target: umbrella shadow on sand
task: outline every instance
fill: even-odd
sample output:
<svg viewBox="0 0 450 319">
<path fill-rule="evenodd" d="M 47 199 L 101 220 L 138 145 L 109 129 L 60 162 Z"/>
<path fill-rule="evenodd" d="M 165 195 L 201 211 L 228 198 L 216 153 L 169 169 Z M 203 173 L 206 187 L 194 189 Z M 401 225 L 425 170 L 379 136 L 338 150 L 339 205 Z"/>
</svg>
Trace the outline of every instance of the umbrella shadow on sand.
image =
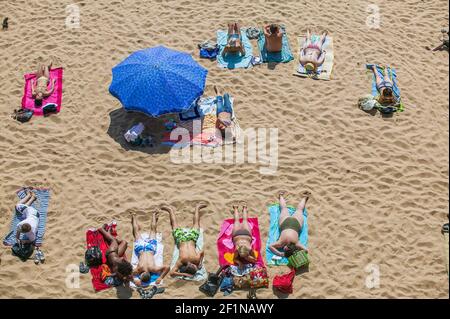
<svg viewBox="0 0 450 319">
<path fill-rule="evenodd" d="M 107 132 L 109 136 L 115 140 L 125 151 L 136 151 L 148 154 L 162 154 L 169 153 L 171 147 L 169 146 L 161 145 L 161 141 L 165 131 L 164 122 L 169 118 L 166 116 L 155 118 L 151 117 L 145 114 L 137 112 L 130 112 L 121 107 L 121 108 L 114 110 L 109 113 L 110 119 L 110 125 Z M 137 124 L 140 122 L 144 123 L 145 129 L 142 135 L 147 136 L 151 136 L 153 141 L 153 146 L 147 146 L 143 147 L 139 146 L 133 146 L 125 140 L 124 135 L 132 126 Z"/>
</svg>

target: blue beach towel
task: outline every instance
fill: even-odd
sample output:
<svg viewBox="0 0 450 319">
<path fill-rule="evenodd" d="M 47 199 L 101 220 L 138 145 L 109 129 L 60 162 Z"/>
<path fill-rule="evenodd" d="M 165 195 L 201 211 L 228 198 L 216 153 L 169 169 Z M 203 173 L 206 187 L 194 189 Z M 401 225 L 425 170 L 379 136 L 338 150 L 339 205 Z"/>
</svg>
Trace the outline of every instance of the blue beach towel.
<svg viewBox="0 0 450 319">
<path fill-rule="evenodd" d="M 31 206 L 37 210 L 39 214 L 39 222 L 36 237 L 35 246 L 41 246 L 43 241 L 46 226 L 47 218 L 48 208 L 50 197 L 50 189 L 33 189 L 32 191 L 34 192 L 37 198 Z M 18 223 L 23 220 L 14 208 L 13 217 L 10 227 L 10 232 L 6 235 L 4 239 L 3 244 L 7 246 L 13 246 L 16 242 L 16 238 L 15 236 Z M 17 192 L 18 199 L 23 199 L 26 195 L 26 189 L 22 189 Z"/>
<path fill-rule="evenodd" d="M 398 85 L 398 82 L 396 70 L 390 67 L 388 67 L 388 73 L 389 77 L 393 84 L 393 92 L 395 96 L 399 102 L 398 111 L 404 111 L 404 107 L 402 102 L 401 99 L 401 94 L 400 89 Z M 374 74 L 373 74 L 372 79 L 372 85 L 371 92 L 372 96 L 377 97 L 379 94 L 376 84 L 376 78 Z M 384 67 L 377 65 L 376 64 L 376 68 L 380 76 L 383 77 L 384 75 Z M 373 73 L 371 67 L 375 64 L 366 64 L 366 68 L 372 73 Z"/>
<path fill-rule="evenodd" d="M 219 46 L 219 53 L 217 57 L 218 65 L 219 67 L 232 69 L 239 68 L 247 68 L 251 67 L 251 63 L 253 56 L 252 45 L 246 34 L 245 30 L 241 29 L 242 42 L 244 46 L 245 50 L 245 57 L 238 53 L 234 54 L 227 54 L 224 58 L 222 55 L 223 50 L 227 44 L 228 36 L 228 32 L 221 30 L 217 31 L 217 42 Z"/>
<path fill-rule="evenodd" d="M 284 26 L 282 26 L 283 33 L 282 42 L 283 47 L 281 52 L 273 53 L 268 53 L 265 44 L 266 41 L 265 36 L 263 31 L 261 31 L 258 40 L 258 45 L 261 57 L 264 63 L 270 62 L 283 63 L 287 63 L 295 59 L 291 49 L 286 31 Z"/>
<path fill-rule="evenodd" d="M 280 259 L 273 259 L 274 256 L 278 257 L 271 252 L 269 248 L 270 245 L 275 242 L 279 239 L 280 233 L 279 224 L 280 208 L 279 204 L 273 204 L 268 207 L 270 218 L 270 222 L 268 238 L 266 245 L 266 261 L 269 266 L 273 266 L 288 265 L 288 260 L 284 257 Z M 308 216 L 306 207 L 303 212 L 304 220 L 303 226 L 299 238 L 300 243 L 306 247 L 308 246 L 308 229 L 307 216 Z M 292 217 L 296 210 L 297 209 L 291 206 L 288 206 L 289 212 Z"/>
</svg>

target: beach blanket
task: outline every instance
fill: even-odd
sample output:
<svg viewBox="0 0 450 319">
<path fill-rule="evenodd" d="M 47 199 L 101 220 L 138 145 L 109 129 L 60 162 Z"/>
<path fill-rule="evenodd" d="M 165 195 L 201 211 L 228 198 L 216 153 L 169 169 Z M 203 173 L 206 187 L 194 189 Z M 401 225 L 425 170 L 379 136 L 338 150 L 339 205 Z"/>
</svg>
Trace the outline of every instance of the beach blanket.
<svg viewBox="0 0 450 319">
<path fill-rule="evenodd" d="M 288 261 L 286 257 L 279 258 L 281 257 L 275 255 L 270 251 L 269 246 L 278 240 L 280 235 L 279 222 L 280 210 L 280 206 L 277 204 L 273 204 L 268 207 L 268 211 L 270 216 L 270 222 L 268 238 L 266 245 L 266 254 L 267 264 L 270 266 L 288 265 Z M 307 212 L 306 208 L 303 212 L 304 220 L 303 226 L 300 234 L 299 235 L 299 239 L 300 243 L 306 247 L 308 246 L 308 231 Z M 290 215 L 294 214 L 297 209 L 292 206 L 288 206 L 288 208 Z"/>
<path fill-rule="evenodd" d="M 186 130 L 174 130 L 165 132 L 162 140 L 162 144 L 170 146 L 184 147 L 191 145 L 199 145 L 213 147 L 217 147 L 226 144 L 234 143 L 235 139 L 239 137 L 241 131 L 234 107 L 234 99 L 230 98 L 232 112 L 231 117 L 232 124 L 229 129 L 232 136 L 230 139 L 223 139 L 220 131 L 216 129 L 217 111 L 217 102 L 216 97 L 203 97 L 198 102 L 191 110 L 178 115 L 177 128 L 181 128 Z M 184 135 L 184 133 L 190 133 Z"/>
<path fill-rule="evenodd" d="M 25 79 L 24 94 L 22 100 L 22 108 L 29 109 L 33 111 L 35 116 L 43 116 L 43 107 L 49 104 L 56 104 L 57 112 L 60 112 L 62 100 L 63 78 L 63 68 L 56 68 L 50 70 L 50 82 L 56 79 L 55 88 L 53 94 L 47 98 L 43 100 L 42 106 L 35 106 L 35 101 L 32 96 L 32 88 L 31 81 L 36 79 L 36 75 L 33 73 L 23 75 Z M 49 83 L 48 88 L 50 89 L 52 83 Z"/>
<path fill-rule="evenodd" d="M 109 247 L 109 245 L 105 240 L 102 234 L 96 229 L 89 229 L 86 233 L 86 250 L 94 246 L 98 246 L 102 253 L 103 260 L 101 265 L 96 267 L 90 267 L 90 271 L 92 279 L 92 284 L 96 292 L 98 292 L 107 289 L 112 287 L 104 283 L 101 277 L 102 273 L 102 265 L 106 263 L 107 261 L 106 256 L 106 252 Z M 107 230 L 112 229 L 112 233 L 116 236 L 116 224 L 111 224 L 107 226 Z"/>
<path fill-rule="evenodd" d="M 202 266 L 193 277 L 176 277 L 179 279 L 195 281 L 204 281 L 207 279 L 208 275 L 206 268 L 204 264 L 205 260 L 203 260 L 202 265 Z M 200 235 L 196 243 L 196 247 L 197 251 L 199 251 L 203 250 L 204 242 L 204 233 L 203 229 L 200 229 Z M 179 257 L 179 250 L 177 245 L 175 243 L 174 247 L 171 264 L 170 268 L 172 269 L 175 265 Z"/>
<path fill-rule="evenodd" d="M 222 53 L 227 44 L 228 38 L 228 32 L 221 30 L 217 30 L 217 42 L 219 46 L 219 53 L 217 57 L 218 66 L 222 68 L 234 69 L 239 68 L 247 68 L 251 67 L 251 63 L 253 56 L 253 51 L 252 45 L 246 34 L 246 30 L 241 29 L 242 42 L 244 46 L 245 52 L 245 57 L 238 53 L 234 54 L 228 54 L 224 57 Z"/>
<path fill-rule="evenodd" d="M 279 63 L 287 63 L 295 59 L 291 49 L 286 31 L 285 27 L 282 26 L 283 33 L 282 42 L 282 52 L 272 53 L 268 52 L 265 45 L 266 41 L 265 36 L 263 30 L 261 30 L 258 40 L 258 46 L 260 53 L 261 58 L 264 63 L 272 62 Z"/>
<path fill-rule="evenodd" d="M 219 254 L 219 266 L 233 265 L 233 260 L 235 249 L 232 237 L 232 233 L 234 224 L 234 219 L 226 219 L 222 223 L 220 231 L 217 242 L 217 246 Z M 249 218 L 248 221 L 252 234 L 252 248 L 254 252 L 257 259 L 256 265 L 259 266 L 264 267 L 264 262 L 261 253 L 261 237 L 257 218 Z"/>
<path fill-rule="evenodd" d="M 157 248 L 155 256 L 154 254 L 155 265 L 158 267 L 162 267 L 163 265 L 163 259 L 164 245 L 162 241 L 162 234 L 157 232 L 156 236 L 157 244 Z M 139 259 L 135 252 L 135 241 L 133 244 L 132 256 L 131 259 L 131 263 L 133 267 L 133 271 L 138 265 L 139 261 Z M 151 276 L 150 282 L 148 286 L 155 285 L 155 281 L 159 278 L 160 274 L 154 273 L 152 273 Z M 133 288 L 137 288 L 133 282 L 130 282 L 130 286 Z M 149 235 L 144 233 L 144 236 Z"/>
<path fill-rule="evenodd" d="M 295 66 L 294 75 L 302 77 L 312 77 L 313 79 L 324 80 L 330 80 L 333 68 L 334 57 L 333 38 L 329 34 L 326 38 L 323 48 L 326 52 L 324 63 L 320 66 L 316 72 L 312 74 L 305 69 L 302 64 L 298 61 L 297 65 Z M 298 38 L 299 48 L 301 50 L 303 46 L 305 40 L 305 36 L 303 36 Z M 318 35 L 312 35 L 313 40 L 316 41 L 321 37 Z M 299 58 L 300 60 L 300 52 L 299 50 Z"/>
<path fill-rule="evenodd" d="M 401 94 L 398 82 L 396 70 L 390 67 L 388 67 L 388 74 L 390 79 L 393 84 L 393 92 L 398 101 L 397 110 L 401 112 L 404 111 L 404 107 L 403 103 L 401 99 Z M 376 77 L 374 73 L 373 75 L 372 66 L 375 64 L 366 64 L 366 67 L 372 78 L 371 88 L 371 92 L 372 96 L 377 97 L 379 96 L 379 94 L 376 83 Z M 382 78 L 384 75 L 384 67 L 377 65 L 376 64 L 376 68 L 378 73 Z"/>
<path fill-rule="evenodd" d="M 44 188 L 36 188 L 32 190 L 35 195 L 37 199 L 33 202 L 31 206 L 37 210 L 39 214 L 39 221 L 36 236 L 35 246 L 40 246 L 42 245 L 45 233 L 47 220 L 48 208 L 50 197 L 50 189 Z M 14 208 L 13 217 L 10 226 L 10 230 L 8 234 L 4 238 L 3 244 L 7 246 L 13 246 L 16 242 L 16 231 L 18 223 L 24 219 L 20 214 L 18 214 Z M 26 195 L 26 190 L 27 189 L 23 188 L 16 192 L 18 199 L 23 199 Z"/>
</svg>

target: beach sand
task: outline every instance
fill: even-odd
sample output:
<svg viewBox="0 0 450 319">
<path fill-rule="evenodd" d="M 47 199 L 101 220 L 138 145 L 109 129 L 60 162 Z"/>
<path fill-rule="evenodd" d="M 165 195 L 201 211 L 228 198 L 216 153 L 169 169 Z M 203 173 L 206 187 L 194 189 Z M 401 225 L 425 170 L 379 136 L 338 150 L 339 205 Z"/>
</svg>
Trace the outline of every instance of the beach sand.
<svg viewBox="0 0 450 319">
<path fill-rule="evenodd" d="M 201 200 L 209 204 L 202 219 L 205 230 L 207 269 L 213 272 L 218 266 L 216 240 L 222 220 L 229 217 L 232 202 L 247 200 L 252 217 L 258 215 L 264 244 L 267 238 L 268 224 L 267 204 L 274 201 L 279 189 L 289 190 L 289 203 L 296 205 L 302 191 L 309 190 L 314 194 L 308 204 L 311 265 L 309 271 L 295 278 L 293 298 L 449 298 L 448 278 L 445 265 L 441 225 L 448 221 L 449 113 L 449 75 L 448 52 L 428 52 L 424 46 L 439 44 L 440 29 L 448 23 L 448 0 L 376 1 L 381 11 L 381 28 L 369 29 L 366 24 L 368 2 L 355 0 L 207 1 L 172 0 L 168 1 L 120 0 L 78 1 L 82 22 L 79 29 L 65 28 L 66 8 L 72 1 L 0 0 L 0 16 L 10 17 L 9 31 L 0 32 L 0 168 L 0 232 L 6 235 L 16 198 L 15 191 L 22 186 L 44 186 L 52 189 L 45 243 L 46 263 L 38 266 L 31 261 L 23 263 L 11 255 L 9 248 L 1 247 L 0 298 L 113 298 L 129 296 L 114 289 L 94 294 L 89 275 L 81 275 L 79 289 L 66 287 L 67 270 L 84 259 L 86 229 L 116 219 L 120 236 L 132 243 L 129 211 L 137 210 L 144 227 L 150 227 L 150 210 L 165 202 L 177 207 L 180 222 L 190 224 L 195 204 Z M 279 161 L 276 175 L 260 175 L 260 164 L 176 164 L 171 162 L 167 149 L 158 147 L 149 151 L 128 149 L 122 139 L 124 130 L 140 120 L 158 129 L 159 122 L 141 115 L 125 114 L 118 100 L 108 93 L 112 67 L 136 50 L 163 44 L 171 48 L 191 53 L 198 59 L 197 43 L 215 38 L 215 31 L 236 19 L 244 26 L 255 26 L 274 21 L 286 24 L 292 48 L 298 52 L 297 37 L 310 27 L 317 32 L 327 29 L 334 38 L 335 63 L 332 81 L 316 81 L 292 76 L 293 62 L 271 68 L 265 65 L 249 70 L 224 70 L 217 67 L 216 62 L 200 61 L 208 70 L 208 93 L 214 84 L 233 96 L 242 128 L 279 128 Z M 65 68 L 62 112 L 47 118 L 34 117 L 29 123 L 21 124 L 10 118 L 13 109 L 20 107 L 23 88 L 23 74 L 34 71 L 39 62 L 49 63 Z M 396 67 L 406 111 L 388 118 L 362 112 L 356 105 L 358 98 L 370 92 L 370 78 L 364 68 L 365 63 L 387 64 Z M 167 279 L 167 292 L 154 298 L 204 298 L 196 283 Z M 159 222 L 166 246 L 165 259 L 169 263 L 173 245 L 168 216 L 162 215 Z M 380 270 L 379 288 L 367 289 L 366 278 L 373 265 Z M 260 298 L 277 298 L 271 288 L 257 291 Z M 286 268 L 270 268 L 270 275 L 286 272 Z M 245 298 L 246 292 L 236 291 L 229 298 Z"/>
</svg>

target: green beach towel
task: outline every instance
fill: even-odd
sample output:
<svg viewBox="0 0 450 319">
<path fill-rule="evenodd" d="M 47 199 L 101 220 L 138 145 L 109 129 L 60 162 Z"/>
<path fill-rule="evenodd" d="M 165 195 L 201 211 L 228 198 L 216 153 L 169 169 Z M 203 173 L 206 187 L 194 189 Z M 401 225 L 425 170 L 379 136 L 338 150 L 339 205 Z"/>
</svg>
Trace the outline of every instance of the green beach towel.
<svg viewBox="0 0 450 319">
<path fill-rule="evenodd" d="M 279 63 L 287 63 L 294 60 L 294 56 L 291 50 L 285 26 L 281 26 L 283 32 L 282 43 L 283 47 L 281 52 L 272 53 L 268 52 L 265 45 L 266 41 L 265 36 L 263 30 L 261 30 L 258 40 L 258 47 L 260 52 L 261 58 L 264 63 L 272 62 Z"/>
</svg>

